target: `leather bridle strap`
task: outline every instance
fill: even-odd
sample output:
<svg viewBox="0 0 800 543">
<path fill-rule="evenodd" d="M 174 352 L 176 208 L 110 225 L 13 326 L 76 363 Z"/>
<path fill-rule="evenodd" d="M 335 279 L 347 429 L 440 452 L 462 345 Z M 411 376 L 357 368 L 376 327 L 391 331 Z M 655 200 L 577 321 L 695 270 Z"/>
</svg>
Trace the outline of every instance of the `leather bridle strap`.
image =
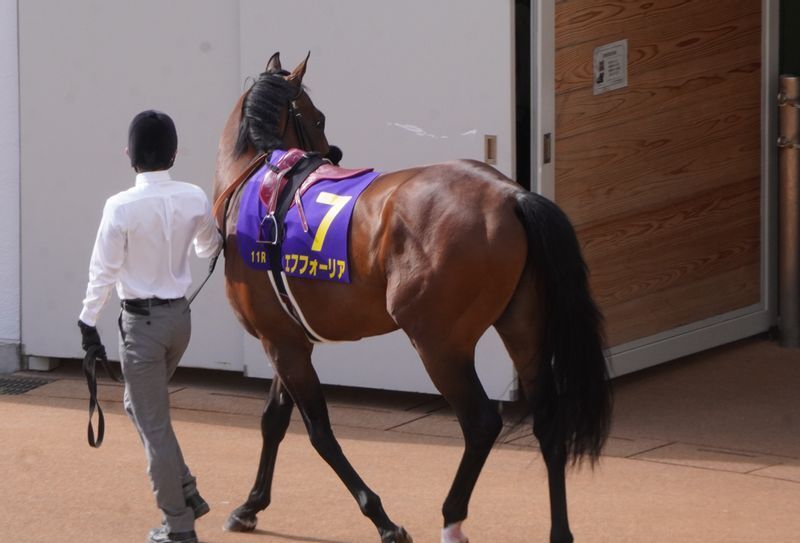
<svg viewBox="0 0 800 543">
<path fill-rule="evenodd" d="M 124 382 L 122 378 L 115 375 L 111 370 L 105 355 L 101 357 L 97 355 L 104 349 L 100 345 L 95 345 L 88 349 L 83 360 L 83 370 L 86 378 L 90 396 L 89 401 L 89 419 L 87 431 L 88 442 L 91 447 L 100 448 L 104 438 L 105 424 L 103 411 L 99 404 L 97 392 L 96 369 L 96 364 L 99 359 L 104 366 L 106 372 L 110 378 L 120 383 Z M 97 435 L 95 436 L 92 420 L 95 410 L 98 414 Z"/>
<path fill-rule="evenodd" d="M 294 126 L 294 130 L 297 137 L 300 148 L 310 152 L 312 149 L 310 140 L 303 125 L 302 118 L 302 114 L 295 103 L 302 93 L 302 90 L 296 98 L 289 102 L 289 115 L 291 118 Z"/>
</svg>

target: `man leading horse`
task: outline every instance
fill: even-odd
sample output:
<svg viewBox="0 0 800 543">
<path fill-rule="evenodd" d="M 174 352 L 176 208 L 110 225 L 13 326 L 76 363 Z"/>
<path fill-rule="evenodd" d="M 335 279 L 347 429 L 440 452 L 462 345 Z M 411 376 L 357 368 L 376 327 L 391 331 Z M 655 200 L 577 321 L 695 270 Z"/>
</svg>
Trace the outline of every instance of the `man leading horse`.
<svg viewBox="0 0 800 543">
<path fill-rule="evenodd" d="M 196 543 L 195 520 L 209 511 L 209 506 L 198 493 L 195 478 L 186 464 L 171 424 L 167 385 L 189 343 L 191 328 L 189 306 L 185 294 L 192 281 L 188 261 L 191 244 L 199 257 L 211 257 L 219 252 L 223 240 L 210 213 L 210 203 L 199 186 L 171 179 L 170 171 L 177 152 L 177 133 L 172 119 L 165 113 L 149 110 L 136 115 L 130 124 L 127 153 L 137 174 L 134 186 L 109 198 L 106 202 L 90 262 L 89 281 L 78 324 L 81 331 L 83 348 L 105 355 L 96 326 L 97 317 L 115 285 L 122 307 L 119 322 L 121 367 L 125 381 L 124 406 L 144 444 L 150 478 L 157 505 L 163 514 L 163 524 L 149 532 L 149 543 Z"/>
</svg>

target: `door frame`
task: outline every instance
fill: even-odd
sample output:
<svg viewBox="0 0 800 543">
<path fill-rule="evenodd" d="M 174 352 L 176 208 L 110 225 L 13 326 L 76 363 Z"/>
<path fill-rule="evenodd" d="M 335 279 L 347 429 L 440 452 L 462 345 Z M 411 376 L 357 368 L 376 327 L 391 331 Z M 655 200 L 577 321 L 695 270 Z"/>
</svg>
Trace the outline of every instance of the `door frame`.
<svg viewBox="0 0 800 543">
<path fill-rule="evenodd" d="M 610 371 L 613 377 L 626 374 L 767 331 L 777 322 L 777 156 L 775 138 L 777 131 L 777 97 L 779 77 L 779 24 L 780 0 L 762 0 L 761 185 L 761 298 L 759 303 L 616 346 L 610 350 Z M 555 197 L 555 93 L 555 0 L 532 0 L 531 13 L 532 40 L 531 69 L 532 80 L 531 159 L 532 185 L 536 191 L 552 199 Z M 545 137 L 551 133 L 550 144 L 551 162 L 544 164 Z"/>
</svg>

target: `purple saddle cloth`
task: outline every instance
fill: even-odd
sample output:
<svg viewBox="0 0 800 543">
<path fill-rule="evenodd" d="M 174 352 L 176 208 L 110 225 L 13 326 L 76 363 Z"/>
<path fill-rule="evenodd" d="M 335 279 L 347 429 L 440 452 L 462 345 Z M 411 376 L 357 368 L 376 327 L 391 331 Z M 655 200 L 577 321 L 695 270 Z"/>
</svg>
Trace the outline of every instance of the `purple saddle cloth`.
<svg viewBox="0 0 800 543">
<path fill-rule="evenodd" d="M 332 181 L 328 180 L 319 181 L 309 188 L 301 198 L 309 228 L 308 232 L 304 231 L 297 208 L 293 205 L 287 213 L 284 221 L 286 234 L 281 247 L 282 269 L 289 276 L 349 283 L 349 228 L 356 201 L 365 188 L 380 174 L 373 170 L 350 178 Z M 260 183 L 267 171 L 267 166 L 263 165 L 245 183 L 240 204 L 236 230 L 240 256 L 249 267 L 261 270 L 271 270 L 266 241 L 274 238 L 273 227 L 259 196 Z M 284 152 L 274 151 L 269 162 L 275 163 Z"/>
</svg>

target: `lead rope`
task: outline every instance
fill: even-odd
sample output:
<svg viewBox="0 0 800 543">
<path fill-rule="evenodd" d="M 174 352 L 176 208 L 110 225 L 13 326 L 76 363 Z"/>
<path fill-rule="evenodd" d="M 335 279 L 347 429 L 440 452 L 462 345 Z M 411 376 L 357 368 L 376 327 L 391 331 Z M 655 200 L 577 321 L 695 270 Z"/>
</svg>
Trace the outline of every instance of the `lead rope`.
<svg viewBox="0 0 800 543">
<path fill-rule="evenodd" d="M 89 445 L 94 448 L 99 448 L 103 441 L 105 428 L 104 415 L 98 400 L 96 374 L 96 364 L 99 359 L 104 367 L 107 374 L 111 379 L 120 383 L 124 382 L 122 378 L 115 375 L 108 365 L 108 361 L 106 356 L 99 357 L 98 354 L 103 347 L 95 345 L 88 349 L 83 360 L 83 370 L 86 378 L 90 396 L 89 401 L 89 418 L 87 432 L 87 437 Z M 92 421 L 96 409 L 98 416 L 97 433 L 95 437 Z"/>
<path fill-rule="evenodd" d="M 194 292 L 189 296 L 187 306 L 184 313 L 189 311 L 191 304 L 211 277 L 215 269 L 219 256 L 224 254 L 226 246 L 227 217 L 231 200 L 236 191 L 234 190 L 227 195 L 225 202 L 221 224 L 221 228 L 219 231 L 222 238 L 222 243 L 216 254 L 211 259 L 209 263 L 209 268 L 206 277 Z"/>
<path fill-rule="evenodd" d="M 215 203 L 212 210 L 212 214 L 216 217 L 218 202 L 224 198 L 224 208 L 219 231 L 222 237 L 222 244 L 220 248 L 217 252 L 211 259 L 206 277 L 197 289 L 189 296 L 187 307 L 184 312 L 189 311 L 190 305 L 211 277 L 215 269 L 219 256 L 224 254 L 226 248 L 227 228 L 227 220 L 230 204 L 234 196 L 242 187 L 254 170 L 258 164 L 265 160 L 269 164 L 267 156 L 265 159 L 265 154 L 261 153 L 255 157 L 240 175 L 218 199 Z"/>
<path fill-rule="evenodd" d="M 224 249 L 225 241 L 223 236 L 223 242 L 215 255 L 211 259 L 209 263 L 209 268 L 207 274 L 205 278 L 195 291 L 188 297 L 188 303 L 184 313 L 188 312 L 191 304 L 208 281 L 211 277 L 215 269 L 219 256 L 223 253 Z M 227 204 L 226 206 L 226 215 L 227 213 Z"/>
</svg>

